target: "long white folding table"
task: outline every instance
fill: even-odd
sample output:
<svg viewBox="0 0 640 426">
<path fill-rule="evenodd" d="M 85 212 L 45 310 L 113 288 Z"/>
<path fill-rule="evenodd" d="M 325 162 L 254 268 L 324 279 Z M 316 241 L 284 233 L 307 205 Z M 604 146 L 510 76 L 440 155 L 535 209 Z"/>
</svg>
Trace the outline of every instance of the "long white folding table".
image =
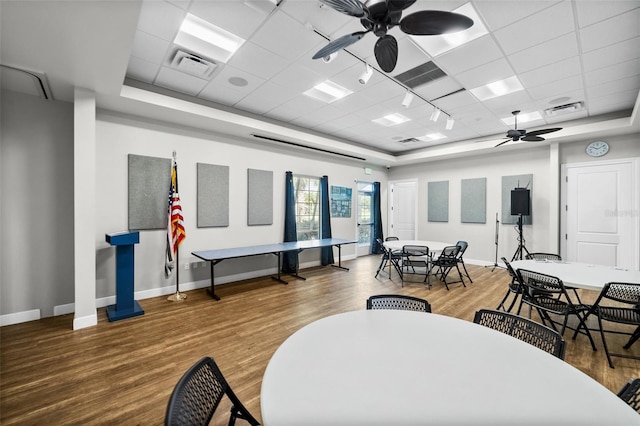
<svg viewBox="0 0 640 426">
<path fill-rule="evenodd" d="M 558 261 L 528 260 L 518 260 L 510 263 L 514 270 L 521 269 L 529 270 L 556 277 L 562 280 L 566 286 L 583 289 L 597 291 L 601 291 L 604 286 L 607 282 L 631 282 L 640 283 L 640 271 L 623 269 L 597 265 L 572 262 Z"/>
<path fill-rule="evenodd" d="M 304 425 L 512 425 L 535 424 L 558 425 L 638 425 L 639 415 L 608 389 L 569 364 L 542 350 L 505 334 L 467 321 L 441 315 L 399 310 L 362 310 L 339 314 L 320 319 L 295 332 L 274 353 L 264 373 L 261 391 L 261 412 L 265 426 Z"/>
<path fill-rule="evenodd" d="M 245 257 L 268 254 L 274 254 L 277 258 L 277 275 L 271 278 L 284 284 L 288 283 L 281 278 L 281 254 L 287 252 L 300 252 L 307 249 L 329 247 L 338 247 L 338 264 L 333 266 L 348 271 L 348 268 L 341 266 L 341 249 L 342 245 L 352 244 L 357 242 L 355 240 L 351 240 L 336 238 L 324 238 L 326 239 L 277 243 L 271 244 L 226 248 L 191 252 L 194 256 L 206 261 L 210 262 L 211 280 L 211 285 L 208 291 L 211 297 L 217 300 L 221 299 L 215 294 L 214 281 L 214 267 L 223 260 L 228 259 Z M 296 271 L 288 274 L 304 280 L 305 278 L 301 276 Z"/>
</svg>

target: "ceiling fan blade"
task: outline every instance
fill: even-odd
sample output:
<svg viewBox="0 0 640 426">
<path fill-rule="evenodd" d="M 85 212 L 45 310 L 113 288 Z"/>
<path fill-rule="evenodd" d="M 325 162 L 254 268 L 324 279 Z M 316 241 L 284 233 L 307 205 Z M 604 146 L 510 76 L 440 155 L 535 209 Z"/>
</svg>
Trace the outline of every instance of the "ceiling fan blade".
<svg viewBox="0 0 640 426">
<path fill-rule="evenodd" d="M 347 15 L 360 18 L 365 16 L 366 11 L 363 5 L 360 1 L 356 0 L 320 0 L 321 3 L 325 4 L 330 7 L 339 12 Z"/>
<path fill-rule="evenodd" d="M 523 141 L 530 142 L 536 142 L 543 141 L 546 139 L 539 136 L 534 136 L 528 135 L 520 139 Z"/>
<path fill-rule="evenodd" d="M 549 128 L 547 129 L 536 130 L 529 132 L 527 132 L 525 136 L 527 137 L 532 136 L 537 136 L 557 131 L 562 130 L 562 128 Z"/>
<path fill-rule="evenodd" d="M 382 70 L 388 73 L 392 71 L 396 66 L 398 54 L 398 47 L 396 39 L 390 35 L 386 35 L 379 38 L 375 45 L 374 52 L 377 61 Z"/>
<path fill-rule="evenodd" d="M 390 12 L 397 11 L 401 11 L 406 9 L 415 3 L 418 0 L 387 0 L 387 7 Z"/>
<path fill-rule="evenodd" d="M 507 139 L 501 142 L 494 146 L 497 147 L 498 147 L 510 141 L 511 141 L 511 139 Z"/>
<path fill-rule="evenodd" d="M 416 35 L 437 35 L 465 30 L 473 25 L 473 20 L 463 15 L 445 11 L 418 11 L 403 18 L 400 23 L 400 29 L 407 34 Z"/>
<path fill-rule="evenodd" d="M 332 41 L 324 47 L 317 52 L 312 58 L 315 59 L 323 58 L 331 54 L 347 47 L 359 40 L 363 38 L 368 31 L 362 31 L 342 36 Z"/>
</svg>

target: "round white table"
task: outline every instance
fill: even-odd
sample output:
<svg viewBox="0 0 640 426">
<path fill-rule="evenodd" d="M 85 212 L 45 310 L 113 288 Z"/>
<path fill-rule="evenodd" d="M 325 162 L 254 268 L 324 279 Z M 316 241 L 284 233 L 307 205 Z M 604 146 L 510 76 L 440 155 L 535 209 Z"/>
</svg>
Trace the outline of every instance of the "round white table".
<svg viewBox="0 0 640 426">
<path fill-rule="evenodd" d="M 588 290 L 601 291 L 604 286 L 607 282 L 619 282 L 640 283 L 640 271 L 619 269 L 603 266 L 572 262 L 554 261 L 530 260 L 518 260 L 510 263 L 514 270 L 523 269 L 544 274 L 553 276 L 561 279 L 566 286 L 584 289 Z"/>
<path fill-rule="evenodd" d="M 639 415 L 613 393 L 574 367 L 540 349 L 494 330 L 466 321 L 440 315 L 397 310 L 364 310 L 333 315 L 309 324 L 292 335 L 276 350 L 266 369 L 261 388 L 261 414 L 265 426 L 294 425 L 404 425 L 415 424 L 482 425 L 561 424 L 631 425 L 640 422 Z"/>
</svg>

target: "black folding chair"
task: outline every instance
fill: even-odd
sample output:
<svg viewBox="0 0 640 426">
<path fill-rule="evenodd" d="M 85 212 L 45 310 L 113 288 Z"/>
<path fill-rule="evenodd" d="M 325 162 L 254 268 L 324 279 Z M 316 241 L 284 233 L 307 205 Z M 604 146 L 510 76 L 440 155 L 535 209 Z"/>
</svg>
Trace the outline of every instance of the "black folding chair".
<svg viewBox="0 0 640 426">
<path fill-rule="evenodd" d="M 417 311 L 429 313 L 431 312 L 431 306 L 427 300 L 422 299 L 415 297 L 403 295 L 386 294 L 384 295 L 375 295 L 371 296 L 367 299 L 366 306 L 366 310 L 383 309 Z"/>
<path fill-rule="evenodd" d="M 246 420 L 250 425 L 255 426 L 260 424 L 243 405 L 232 390 L 214 360 L 210 357 L 204 357 L 190 368 L 177 383 L 169 399 L 165 417 L 165 426 L 191 426 L 208 425 L 222 398 L 226 395 L 232 403 L 230 414 L 229 425 L 234 426 L 236 419 Z"/>
<path fill-rule="evenodd" d="M 432 260 L 432 265 L 429 274 L 433 273 L 434 268 L 438 268 L 434 275 L 444 282 L 446 289 L 449 290 L 448 285 L 454 283 L 461 282 L 464 287 L 466 287 L 462 275 L 458 266 L 457 255 L 461 247 L 457 246 L 449 246 L 445 247 L 437 258 Z M 447 283 L 446 279 L 449 273 L 454 268 L 457 270 L 460 280 L 458 281 Z"/>
<path fill-rule="evenodd" d="M 463 266 L 464 273 L 467 277 L 469 279 L 470 283 L 474 283 L 473 282 L 466 268 L 466 266 L 464 262 L 463 256 L 466 251 L 468 247 L 468 243 L 467 241 L 463 241 L 461 240 L 456 243 L 457 246 L 460 247 L 460 251 L 458 252 L 457 259 L 458 263 Z"/>
<path fill-rule="evenodd" d="M 502 300 L 496 309 L 498 310 L 502 309 L 507 312 L 511 312 L 517 301 L 522 292 L 522 288 L 519 276 L 505 257 L 500 258 L 505 264 L 508 272 L 512 279 L 508 286 L 506 293 Z M 508 308 L 505 309 L 505 303 L 511 294 L 513 298 Z"/>
<path fill-rule="evenodd" d="M 640 378 L 636 378 L 634 379 L 630 379 L 620 390 L 617 395 L 630 406 L 634 409 L 640 414 Z"/>
</svg>

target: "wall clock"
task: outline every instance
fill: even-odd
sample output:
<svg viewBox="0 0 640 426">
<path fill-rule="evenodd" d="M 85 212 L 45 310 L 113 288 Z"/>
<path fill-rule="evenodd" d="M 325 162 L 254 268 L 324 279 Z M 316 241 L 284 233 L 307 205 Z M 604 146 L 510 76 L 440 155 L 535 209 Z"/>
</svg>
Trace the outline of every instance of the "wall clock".
<svg viewBox="0 0 640 426">
<path fill-rule="evenodd" d="M 594 141 L 589 144 L 586 148 L 586 153 L 590 156 L 595 157 L 599 157 L 605 155 L 609 150 L 609 146 L 607 142 L 601 141 Z"/>
</svg>

